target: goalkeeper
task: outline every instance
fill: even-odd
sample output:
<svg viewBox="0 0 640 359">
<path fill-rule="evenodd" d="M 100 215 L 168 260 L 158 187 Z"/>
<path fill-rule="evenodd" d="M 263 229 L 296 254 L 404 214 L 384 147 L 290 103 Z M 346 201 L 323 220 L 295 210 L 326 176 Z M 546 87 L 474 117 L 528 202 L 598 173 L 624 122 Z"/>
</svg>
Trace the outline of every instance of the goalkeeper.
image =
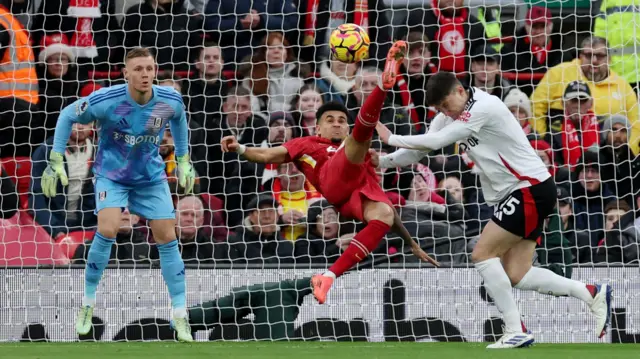
<svg viewBox="0 0 640 359">
<path fill-rule="evenodd" d="M 69 105 L 61 113 L 55 129 L 53 149 L 49 158 L 49 164 L 42 176 L 42 186 L 45 196 L 52 197 L 60 190 L 69 183 L 64 164 L 65 148 L 74 123 L 89 123 L 95 120 L 99 131 L 99 143 L 93 168 L 95 179 L 96 211 L 98 219 L 98 228 L 86 260 L 84 297 L 76 322 L 76 332 L 82 336 L 90 331 L 93 311 L 96 303 L 96 290 L 110 256 L 110 252 L 120 225 L 122 208 L 128 207 L 130 211 L 148 220 L 158 248 L 162 275 L 167 285 L 172 307 L 172 326 L 177 332 L 178 341 L 193 342 L 187 316 L 185 293 L 185 268 L 178 247 L 175 228 L 176 224 L 175 212 L 164 168 L 164 163 L 159 153 L 159 147 L 167 122 L 175 141 L 178 183 L 188 193 L 192 191 L 195 175 L 188 153 L 188 134 L 186 117 L 181 95 L 173 89 L 153 85 L 156 69 L 155 60 L 147 48 L 135 48 L 126 55 L 124 74 L 127 83 L 102 89 Z"/>
</svg>

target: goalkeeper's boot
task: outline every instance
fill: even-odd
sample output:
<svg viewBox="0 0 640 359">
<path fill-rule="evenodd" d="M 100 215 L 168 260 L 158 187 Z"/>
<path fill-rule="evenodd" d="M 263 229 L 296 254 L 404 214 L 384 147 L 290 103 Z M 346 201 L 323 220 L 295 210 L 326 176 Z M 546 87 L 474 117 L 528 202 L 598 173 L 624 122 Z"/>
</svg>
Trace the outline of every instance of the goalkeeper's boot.
<svg viewBox="0 0 640 359">
<path fill-rule="evenodd" d="M 322 275 L 314 275 L 311 280 L 312 290 L 313 288 L 313 294 L 319 304 L 324 304 L 326 301 L 327 295 L 334 281 L 334 279 L 330 277 Z"/>
<path fill-rule="evenodd" d="M 400 68 L 402 64 L 407 53 L 408 46 L 405 41 L 400 40 L 395 42 L 390 49 L 387 55 L 384 71 L 382 75 L 382 85 L 383 89 L 388 90 L 392 89 L 396 82 L 397 78 L 400 73 Z"/>
<path fill-rule="evenodd" d="M 94 308 L 93 306 L 82 306 L 79 311 L 76 320 L 76 330 L 77 334 L 81 335 L 85 335 L 89 333 L 92 327 L 92 319 Z"/>
<path fill-rule="evenodd" d="M 191 329 L 187 317 L 182 318 L 174 317 L 170 322 L 170 327 L 176 331 L 178 341 L 183 342 L 193 342 L 194 340 L 192 336 Z"/>
<path fill-rule="evenodd" d="M 612 289 L 610 285 L 603 284 L 601 285 L 596 285 L 596 293 L 590 306 L 591 311 L 595 315 L 597 324 L 596 331 L 599 338 L 601 338 L 605 336 L 610 323 L 611 309 Z"/>
<path fill-rule="evenodd" d="M 486 349 L 502 349 L 523 348 L 531 346 L 535 340 L 531 332 L 527 331 L 525 332 L 517 332 L 505 333 L 496 343 L 488 345 Z"/>
</svg>

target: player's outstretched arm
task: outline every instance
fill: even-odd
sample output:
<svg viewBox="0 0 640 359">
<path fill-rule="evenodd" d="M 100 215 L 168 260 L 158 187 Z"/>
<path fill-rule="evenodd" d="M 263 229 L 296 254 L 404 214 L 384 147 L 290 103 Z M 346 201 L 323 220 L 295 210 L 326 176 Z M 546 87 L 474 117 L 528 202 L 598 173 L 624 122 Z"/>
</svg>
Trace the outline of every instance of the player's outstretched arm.
<svg viewBox="0 0 640 359">
<path fill-rule="evenodd" d="M 249 147 L 239 144 L 234 136 L 226 136 L 221 141 L 222 152 L 235 152 L 242 156 L 250 162 L 261 163 L 270 163 L 277 164 L 285 162 L 287 157 L 288 151 L 285 147 L 279 146 L 271 148 L 265 148 Z"/>
</svg>

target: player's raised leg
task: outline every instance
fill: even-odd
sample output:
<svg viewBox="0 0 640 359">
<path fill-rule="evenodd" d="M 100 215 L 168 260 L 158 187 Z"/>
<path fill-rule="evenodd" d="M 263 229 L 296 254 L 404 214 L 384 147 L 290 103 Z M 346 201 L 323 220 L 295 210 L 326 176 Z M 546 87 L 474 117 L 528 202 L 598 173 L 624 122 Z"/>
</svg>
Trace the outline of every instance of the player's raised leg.
<svg viewBox="0 0 640 359">
<path fill-rule="evenodd" d="M 82 301 L 82 305 L 76 320 L 76 332 L 80 335 L 84 335 L 88 334 L 92 327 L 92 317 L 96 302 L 96 294 L 98 285 L 110 258 L 111 252 L 121 221 L 121 207 L 111 207 L 99 210 L 98 215 L 98 228 L 91 244 L 87 257 L 85 271 L 85 280 L 84 295 Z M 115 196 L 115 189 L 109 192 Z M 101 195 L 96 191 L 97 198 Z M 103 195 L 107 193 L 106 191 L 101 191 Z"/>
<path fill-rule="evenodd" d="M 519 311 L 512 292 L 511 282 L 501 262 L 501 257 L 523 239 L 507 231 L 490 220 L 484 229 L 479 240 L 472 253 L 472 260 L 480 275 L 483 279 L 486 290 L 493 299 L 496 306 L 501 313 L 505 324 L 504 335 L 495 344 L 491 344 L 486 348 L 512 348 L 529 346 L 535 341 L 531 334 L 524 332 Z"/>
<path fill-rule="evenodd" d="M 532 266 L 531 261 L 535 252 L 536 242 L 529 240 L 522 240 L 514 245 L 502 258 L 504 268 L 513 286 L 518 289 L 532 291 L 557 296 L 570 296 L 581 300 L 589 306 L 596 318 L 596 333 L 601 339 L 605 334 L 610 322 L 611 304 L 611 288 L 608 284 L 596 285 L 588 285 L 581 282 L 560 276 L 547 269 Z"/>
<path fill-rule="evenodd" d="M 394 210 L 389 204 L 365 199 L 363 203 L 363 218 L 367 224 L 365 228 L 356 234 L 345 251 L 329 269 L 328 271 L 321 275 L 316 275 L 312 277 L 312 284 L 314 296 L 321 305 L 326 301 L 327 294 L 336 278 L 340 276 L 359 262 L 366 258 L 378 245 L 394 223 Z"/>
<path fill-rule="evenodd" d="M 381 82 L 367 98 L 358 113 L 352 133 L 345 141 L 345 153 L 350 162 L 356 164 L 364 162 L 366 156 L 381 112 L 383 104 L 387 95 L 387 91 L 393 88 L 402 63 L 407 51 L 407 44 L 403 41 L 396 41 L 389 51 L 387 57 L 384 71 L 381 78 Z"/>
</svg>

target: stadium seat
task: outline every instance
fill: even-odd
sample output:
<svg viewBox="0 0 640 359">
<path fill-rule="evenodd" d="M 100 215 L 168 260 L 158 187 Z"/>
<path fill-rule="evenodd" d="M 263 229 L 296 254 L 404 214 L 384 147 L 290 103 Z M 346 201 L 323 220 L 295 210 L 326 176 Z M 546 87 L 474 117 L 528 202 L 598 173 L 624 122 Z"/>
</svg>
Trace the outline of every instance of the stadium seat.
<svg viewBox="0 0 640 359">
<path fill-rule="evenodd" d="M 60 265 L 65 265 L 69 263 L 69 259 L 64 254 L 53 242 L 49 234 L 39 225 L 24 211 L 21 211 L 13 217 L 8 219 L 0 220 L 0 266 L 17 266 Z"/>
<path fill-rule="evenodd" d="M 20 208 L 24 209 L 28 208 L 28 200 L 31 178 L 31 173 L 32 163 L 30 157 L 7 157 L 0 159 L 2 166 L 7 172 L 14 182 L 20 198 Z"/>
<path fill-rule="evenodd" d="M 74 231 L 61 238 L 56 241 L 56 244 L 60 249 L 67 257 L 67 258 L 72 259 L 78 246 L 82 244 L 86 241 L 92 239 L 96 231 Z"/>
<path fill-rule="evenodd" d="M 214 236 L 216 241 L 225 241 L 228 235 L 228 229 L 225 225 L 223 216 L 224 204 L 222 200 L 215 196 L 208 193 L 202 193 L 200 195 L 205 207 L 205 216 L 204 220 L 205 230 Z"/>
</svg>

